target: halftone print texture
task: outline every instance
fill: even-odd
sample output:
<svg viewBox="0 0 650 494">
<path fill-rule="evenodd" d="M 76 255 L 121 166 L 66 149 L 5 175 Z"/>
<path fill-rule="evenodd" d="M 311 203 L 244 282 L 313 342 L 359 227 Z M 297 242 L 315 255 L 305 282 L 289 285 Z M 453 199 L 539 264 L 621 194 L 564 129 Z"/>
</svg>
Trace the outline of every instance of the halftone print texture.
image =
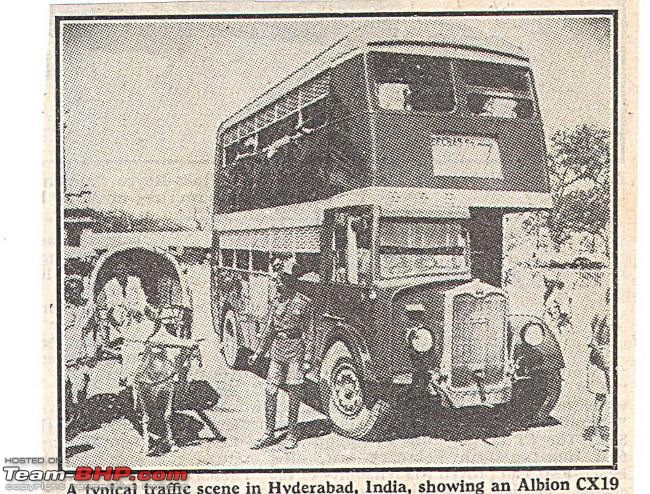
<svg viewBox="0 0 650 494">
<path fill-rule="evenodd" d="M 613 14 L 546 15 L 248 17 L 59 19 L 58 64 L 63 243 L 62 424 L 64 466 L 188 467 L 195 470 L 466 469 L 611 466 L 616 460 L 615 257 L 614 218 L 614 18 Z"/>
</svg>

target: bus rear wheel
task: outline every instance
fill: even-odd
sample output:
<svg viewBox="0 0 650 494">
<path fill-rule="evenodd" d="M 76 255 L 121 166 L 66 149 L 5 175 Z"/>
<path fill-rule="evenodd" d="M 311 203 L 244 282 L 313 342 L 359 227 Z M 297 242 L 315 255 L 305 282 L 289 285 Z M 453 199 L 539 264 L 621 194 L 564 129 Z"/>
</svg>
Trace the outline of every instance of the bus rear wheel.
<svg viewBox="0 0 650 494">
<path fill-rule="evenodd" d="M 322 361 L 320 387 L 321 401 L 324 411 L 329 417 L 336 432 L 342 435 L 357 439 L 371 439 L 379 435 L 388 416 L 391 408 L 388 402 L 380 399 L 368 390 L 364 383 L 360 367 L 345 343 L 338 341 L 331 345 Z"/>
<path fill-rule="evenodd" d="M 222 353 L 227 366 L 233 369 L 243 369 L 245 366 L 245 359 L 244 350 L 241 344 L 241 335 L 235 312 L 229 309 L 224 318 L 221 328 L 221 335 Z"/>
</svg>

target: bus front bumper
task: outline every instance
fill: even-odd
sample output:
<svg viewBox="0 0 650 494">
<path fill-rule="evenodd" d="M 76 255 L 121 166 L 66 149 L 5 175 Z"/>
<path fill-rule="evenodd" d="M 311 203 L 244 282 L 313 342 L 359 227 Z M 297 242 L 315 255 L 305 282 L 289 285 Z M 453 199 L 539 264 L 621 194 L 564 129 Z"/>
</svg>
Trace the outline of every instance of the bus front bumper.
<svg viewBox="0 0 650 494">
<path fill-rule="evenodd" d="M 429 394 L 440 397 L 443 406 L 450 408 L 481 407 L 479 406 L 490 407 L 505 404 L 511 400 L 512 392 L 512 380 L 506 376 L 503 380 L 497 383 L 489 385 L 480 385 L 478 384 L 462 388 L 453 388 L 443 381 L 441 382 L 435 372 L 432 371 L 430 379 L 428 379 L 427 390 Z M 412 385 L 414 381 L 413 373 L 404 373 L 393 376 L 392 383 L 396 385 Z M 416 378 L 416 381 L 423 382 Z"/>
</svg>

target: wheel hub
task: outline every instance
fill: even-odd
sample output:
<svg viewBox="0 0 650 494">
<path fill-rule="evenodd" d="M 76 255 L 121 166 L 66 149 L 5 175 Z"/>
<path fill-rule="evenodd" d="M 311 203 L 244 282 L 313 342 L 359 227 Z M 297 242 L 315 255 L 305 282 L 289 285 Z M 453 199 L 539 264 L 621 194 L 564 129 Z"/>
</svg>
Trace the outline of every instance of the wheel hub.
<svg viewBox="0 0 650 494">
<path fill-rule="evenodd" d="M 346 415 L 351 416 L 358 414 L 363 407 L 363 396 L 359 380 L 356 371 L 352 367 L 345 365 L 336 370 L 332 379 L 333 383 L 332 389 L 333 393 L 334 403 L 339 410 Z"/>
</svg>

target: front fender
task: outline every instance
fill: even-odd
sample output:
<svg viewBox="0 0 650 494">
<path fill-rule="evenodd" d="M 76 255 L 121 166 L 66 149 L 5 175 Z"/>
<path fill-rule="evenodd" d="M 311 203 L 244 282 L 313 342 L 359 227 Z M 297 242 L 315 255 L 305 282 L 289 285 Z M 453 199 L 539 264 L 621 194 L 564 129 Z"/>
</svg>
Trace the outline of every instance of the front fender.
<svg viewBox="0 0 650 494">
<path fill-rule="evenodd" d="M 565 363 L 560 345 L 557 339 L 553 333 L 543 320 L 534 316 L 517 314 L 509 316 L 509 327 L 511 342 L 511 349 L 510 354 L 513 362 L 518 363 L 517 368 L 517 374 L 521 375 L 536 372 L 544 372 L 558 370 L 565 367 Z M 533 346 L 522 340 L 522 330 L 529 324 L 534 322 L 541 325 L 544 329 L 544 339 L 539 345 Z"/>
<path fill-rule="evenodd" d="M 319 368 L 318 373 L 320 376 L 320 365 L 325 354 L 333 343 L 337 341 L 343 342 L 348 348 L 352 354 L 355 360 L 361 367 L 360 369 L 365 380 L 374 380 L 374 375 L 371 368 L 371 358 L 367 347 L 358 331 L 354 327 L 342 322 L 338 322 L 331 325 L 317 350 Z"/>
</svg>

